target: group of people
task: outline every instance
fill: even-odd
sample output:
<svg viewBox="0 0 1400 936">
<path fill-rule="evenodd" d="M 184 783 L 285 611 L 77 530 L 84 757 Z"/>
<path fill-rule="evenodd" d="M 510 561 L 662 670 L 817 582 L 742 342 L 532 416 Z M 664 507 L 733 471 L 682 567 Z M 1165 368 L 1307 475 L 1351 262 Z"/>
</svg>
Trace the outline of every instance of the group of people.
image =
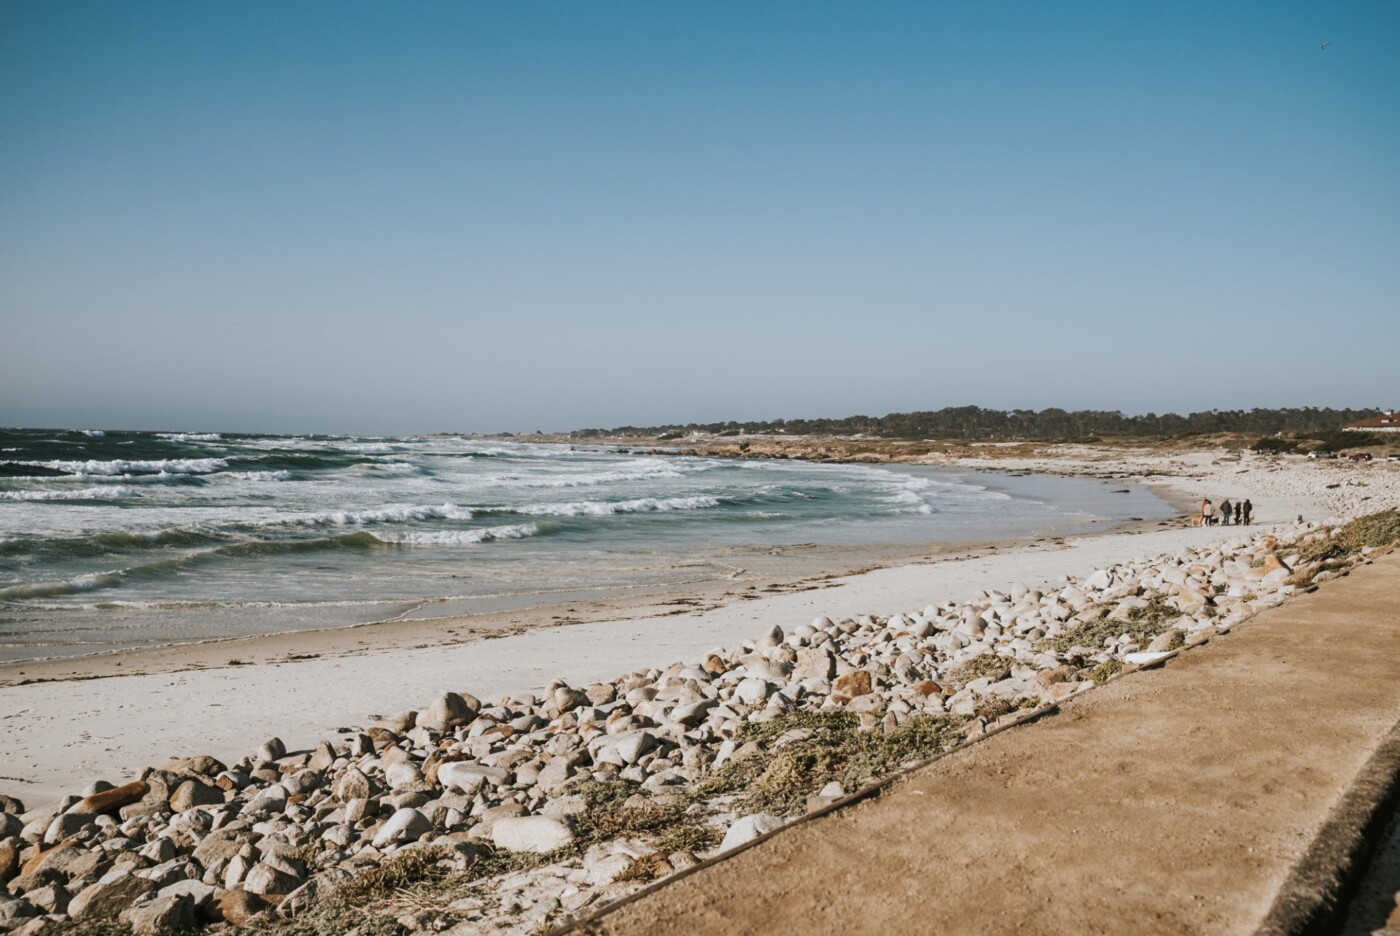
<svg viewBox="0 0 1400 936">
<path fill-rule="evenodd" d="M 1222 502 L 1218 508 L 1208 499 L 1203 499 L 1201 507 L 1201 526 L 1220 525 L 1249 525 L 1252 521 L 1252 502 L 1247 498 L 1233 504 L 1227 499 Z"/>
</svg>

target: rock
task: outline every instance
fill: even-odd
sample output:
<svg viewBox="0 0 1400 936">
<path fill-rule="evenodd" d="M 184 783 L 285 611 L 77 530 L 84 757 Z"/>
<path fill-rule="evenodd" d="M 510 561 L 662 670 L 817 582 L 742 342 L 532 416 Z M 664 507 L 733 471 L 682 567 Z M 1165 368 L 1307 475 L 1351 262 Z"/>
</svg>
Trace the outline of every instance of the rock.
<svg viewBox="0 0 1400 936">
<path fill-rule="evenodd" d="M 75 813 L 105 814 L 117 812 L 121 807 L 138 802 L 149 792 L 149 784 L 139 780 L 85 797 L 67 811 Z"/>
<path fill-rule="evenodd" d="M 438 781 L 443 787 L 456 790 L 468 796 L 474 795 L 489 781 L 496 783 L 504 782 L 509 772 L 499 768 L 494 768 L 472 761 L 456 761 L 439 764 L 437 771 Z"/>
<path fill-rule="evenodd" d="M 426 710 L 417 714 L 414 723 L 418 726 L 441 732 L 468 724 L 475 718 L 481 707 L 479 700 L 453 692 L 445 692 Z"/>
<path fill-rule="evenodd" d="M 0 794 L 0 813 L 6 813 L 18 816 L 23 814 L 27 811 L 22 801 L 17 798 L 4 794 Z"/>
<path fill-rule="evenodd" d="M 791 677 L 797 681 L 813 678 L 824 680 L 830 680 L 835 674 L 835 658 L 833 654 L 823 647 L 802 649 L 798 651 L 796 664 Z"/>
<path fill-rule="evenodd" d="M 307 765 L 311 769 L 321 772 L 328 770 L 335 763 L 337 756 L 335 749 L 329 742 L 323 740 L 316 747 Z"/>
<path fill-rule="evenodd" d="M 378 795 L 381 791 L 379 785 L 356 767 L 350 767 L 336 780 L 332 787 L 332 795 L 343 803 L 355 799 L 369 799 Z"/>
<path fill-rule="evenodd" d="M 720 846 L 720 851 L 726 851 L 747 843 L 763 835 L 782 827 L 786 822 L 779 817 L 761 813 L 743 817 L 735 821 L 727 831 Z"/>
<path fill-rule="evenodd" d="M 208 915 L 216 921 L 220 921 L 234 925 L 241 925 L 257 914 L 267 909 L 270 905 L 261 896 L 248 892 L 241 888 L 231 888 L 217 894 L 208 909 Z"/>
<path fill-rule="evenodd" d="M 92 813 L 64 813 L 54 818 L 45 831 L 43 841 L 50 844 L 56 843 L 76 835 L 92 823 L 95 817 Z"/>
<path fill-rule="evenodd" d="M 302 879 L 279 867 L 274 867 L 264 862 L 259 862 L 249 870 L 242 886 L 247 892 L 260 895 L 288 895 L 302 885 Z"/>
<path fill-rule="evenodd" d="M 7 837 L 0 841 L 0 885 L 9 880 L 18 871 L 20 850 L 18 838 L 12 837 Z"/>
<path fill-rule="evenodd" d="M 257 752 L 256 759 L 261 762 L 273 762 L 285 757 L 287 753 L 285 745 L 279 738 L 274 737 L 270 739 L 261 746 Z"/>
<path fill-rule="evenodd" d="M 418 810 L 410 808 L 399 808 L 380 828 L 373 840 L 374 848 L 383 848 L 394 843 L 415 841 L 432 830 L 432 823 Z"/>
<path fill-rule="evenodd" d="M 566 823 L 552 816 L 536 815 L 532 816 L 506 817 L 498 820 L 492 825 L 491 834 L 492 842 L 496 847 L 515 852 L 549 853 L 573 843 L 573 832 Z"/>
<path fill-rule="evenodd" d="M 170 759 L 156 769 L 172 773 L 193 773 L 212 778 L 227 770 L 226 766 L 216 759 L 205 754 L 192 757 Z"/>
<path fill-rule="evenodd" d="M 1181 633 L 1175 630 L 1170 630 L 1152 639 L 1147 648 L 1148 652 L 1165 652 L 1177 648 L 1183 644 L 1183 639 Z"/>
<path fill-rule="evenodd" d="M 621 738 L 617 743 L 616 750 L 626 765 L 634 764 L 656 744 L 656 739 L 649 732 L 639 731 Z"/>
<path fill-rule="evenodd" d="M 24 896 L 27 901 L 47 914 L 61 914 L 65 912 L 70 900 L 70 895 L 62 885 L 50 884 L 42 887 L 32 889 L 27 891 Z"/>
<path fill-rule="evenodd" d="M 697 701 L 678 705 L 672 710 L 669 716 L 671 720 L 687 727 L 694 727 L 702 723 L 710 711 L 718 705 L 718 701 L 713 699 L 702 699 Z"/>
<path fill-rule="evenodd" d="M 331 896 L 353 878 L 353 874 L 346 870 L 335 868 L 318 875 L 305 883 L 290 894 L 278 905 L 278 916 L 290 916 L 312 908 Z"/>
<path fill-rule="evenodd" d="M 1045 689 L 1055 684 L 1064 682 L 1070 679 L 1075 671 L 1068 665 L 1060 665 L 1055 667 L 1038 671 L 1035 675 L 1036 684 L 1041 688 Z"/>
<path fill-rule="evenodd" d="M 175 882 L 161 889 L 158 893 L 157 897 L 177 896 L 182 895 L 187 896 L 193 901 L 196 913 L 201 915 L 220 893 L 221 888 L 193 879 L 187 879 Z"/>
<path fill-rule="evenodd" d="M 170 799 L 170 809 L 177 814 L 202 806 L 222 805 L 224 801 L 223 791 L 214 786 L 207 785 L 200 781 L 191 779 L 180 784 Z"/>
<path fill-rule="evenodd" d="M 25 824 L 23 820 L 18 816 L 13 814 L 0 812 L 0 839 L 6 839 L 12 837 L 18 837 L 23 829 Z"/>
<path fill-rule="evenodd" d="M 134 936 L 157 936 L 161 934 L 186 932 L 194 929 L 196 925 L 194 900 L 187 894 L 176 894 L 158 898 L 132 907 L 121 913 L 121 919 L 129 924 Z"/>
<path fill-rule="evenodd" d="M 749 677 L 740 682 L 734 691 L 735 698 L 747 705 L 757 705 L 761 703 L 767 698 L 770 688 L 769 683 L 762 678 Z"/>
<path fill-rule="evenodd" d="M 40 911 L 27 901 L 22 899 L 6 899 L 0 898 L 0 928 L 8 930 L 13 926 L 18 926 L 19 921 L 36 916 Z"/>
<path fill-rule="evenodd" d="M 228 861 L 240 852 L 245 844 L 237 832 L 217 829 L 204 838 L 194 850 L 192 856 L 201 866 L 207 868 L 220 861 Z"/>
<path fill-rule="evenodd" d="M 872 683 L 871 674 L 866 670 L 857 669 L 846 673 L 836 678 L 832 688 L 831 697 L 833 701 L 842 702 L 847 702 L 857 697 L 870 694 L 872 690 Z"/>
<path fill-rule="evenodd" d="M 559 755 L 554 758 L 540 770 L 535 782 L 540 789 L 547 793 L 557 791 L 567 784 L 574 772 L 574 764 L 581 757 L 571 757 L 567 755 Z"/>
<path fill-rule="evenodd" d="M 115 914 L 135 902 L 138 898 L 156 890 L 153 882 L 136 876 L 126 869 L 111 871 L 78 893 L 69 903 L 68 914 L 75 920 L 96 919 Z"/>
</svg>

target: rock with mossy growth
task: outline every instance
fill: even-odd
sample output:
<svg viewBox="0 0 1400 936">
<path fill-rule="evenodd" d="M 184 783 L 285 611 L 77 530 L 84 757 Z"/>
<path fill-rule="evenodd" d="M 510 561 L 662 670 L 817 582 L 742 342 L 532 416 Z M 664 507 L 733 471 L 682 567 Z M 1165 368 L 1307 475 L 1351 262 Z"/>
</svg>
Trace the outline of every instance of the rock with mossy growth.
<svg viewBox="0 0 1400 936">
<path fill-rule="evenodd" d="M 849 702 L 858 697 L 868 695 L 872 692 L 872 680 L 869 671 L 862 669 L 855 669 L 837 677 L 832 686 L 831 699 L 837 702 Z"/>
</svg>

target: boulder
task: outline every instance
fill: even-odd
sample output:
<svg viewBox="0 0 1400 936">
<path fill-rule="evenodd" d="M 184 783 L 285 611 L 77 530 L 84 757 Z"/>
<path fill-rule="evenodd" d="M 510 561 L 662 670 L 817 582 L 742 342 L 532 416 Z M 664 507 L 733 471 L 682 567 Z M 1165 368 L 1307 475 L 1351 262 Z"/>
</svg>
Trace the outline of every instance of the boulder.
<svg viewBox="0 0 1400 936">
<path fill-rule="evenodd" d="M 139 898 L 156 890 L 153 882 L 136 876 L 126 869 L 111 871 L 73 897 L 68 906 L 68 913 L 74 920 L 97 919 L 115 914 L 133 903 Z"/>
<path fill-rule="evenodd" d="M 247 892 L 260 895 L 288 895 L 302 885 L 302 879 L 281 867 L 275 867 L 264 862 L 259 862 L 250 869 L 242 883 Z"/>
<path fill-rule="evenodd" d="M 234 925 L 242 925 L 252 917 L 268 908 L 268 902 L 259 895 L 248 892 L 240 887 L 223 890 L 215 896 L 207 910 L 207 915 L 215 921 L 220 921 Z"/>
<path fill-rule="evenodd" d="M 432 830 L 432 824 L 421 812 L 412 808 L 400 808 L 380 827 L 373 840 L 374 848 L 382 848 L 395 843 L 415 841 Z"/>
<path fill-rule="evenodd" d="M 782 827 L 785 823 L 784 819 L 768 814 L 762 813 L 743 817 L 735 821 L 727 831 L 719 849 L 725 851 L 747 843 L 763 835 Z"/>
<path fill-rule="evenodd" d="M 417 726 L 440 732 L 468 724 L 475 718 L 481 707 L 480 702 L 473 697 L 452 692 L 445 692 L 425 711 L 417 713 L 414 721 Z"/>
<path fill-rule="evenodd" d="M 68 811 L 74 813 L 107 814 L 117 812 L 121 807 L 138 802 L 149 793 L 149 785 L 140 780 L 90 795 L 75 804 Z"/>
<path fill-rule="evenodd" d="M 835 658 L 831 652 L 823 647 L 802 649 L 798 651 L 796 664 L 791 677 L 797 681 L 813 678 L 828 681 L 835 675 Z"/>
<path fill-rule="evenodd" d="M 180 758 L 174 758 L 167 761 L 157 769 L 173 773 L 191 773 L 213 778 L 228 769 L 224 764 L 212 757 L 205 755 L 199 755 L 194 757 Z"/>
<path fill-rule="evenodd" d="M 14 837 L 8 837 L 0 841 L 0 885 L 15 875 L 19 868 L 20 841 Z"/>
<path fill-rule="evenodd" d="M 871 675 L 867 670 L 857 669 L 846 673 L 836 678 L 833 684 L 831 696 L 833 701 L 846 702 L 872 692 L 872 682 Z"/>
<path fill-rule="evenodd" d="M 60 842 L 77 834 L 90 825 L 96 817 L 89 813 L 77 813 L 69 812 L 55 817 L 48 826 L 43 837 L 44 842 L 50 844 Z"/>
<path fill-rule="evenodd" d="M 121 914 L 121 919 L 129 924 L 134 936 L 160 936 L 171 933 L 183 933 L 194 929 L 196 925 L 195 902 L 188 894 L 173 894 L 168 896 L 160 896 L 150 901 L 130 907 Z"/>
<path fill-rule="evenodd" d="M 221 805 L 224 801 L 223 791 L 217 787 L 206 784 L 202 781 L 191 779 L 179 784 L 169 802 L 170 808 L 174 813 L 182 813 L 201 806 Z"/>
<path fill-rule="evenodd" d="M 438 782 L 444 787 L 457 790 L 466 795 L 473 795 L 486 783 L 497 785 L 505 782 L 510 772 L 504 768 L 488 766 L 474 761 L 456 761 L 439 764 L 437 771 Z"/>
<path fill-rule="evenodd" d="M 360 770 L 354 767 L 350 767 L 336 780 L 332 787 L 332 795 L 343 803 L 356 799 L 368 799 L 378 795 L 381 791 L 380 786 Z"/>
<path fill-rule="evenodd" d="M 496 847 L 515 852 L 548 853 L 570 845 L 573 841 L 573 832 L 565 822 L 553 816 L 533 815 L 501 818 L 491 826 L 491 840 Z"/>
</svg>

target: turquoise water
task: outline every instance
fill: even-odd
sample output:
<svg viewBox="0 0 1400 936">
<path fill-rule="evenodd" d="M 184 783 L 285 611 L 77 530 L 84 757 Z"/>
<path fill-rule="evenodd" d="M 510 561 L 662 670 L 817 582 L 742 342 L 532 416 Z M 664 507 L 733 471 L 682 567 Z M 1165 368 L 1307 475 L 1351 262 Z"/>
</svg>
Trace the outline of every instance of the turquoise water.
<svg viewBox="0 0 1400 936">
<path fill-rule="evenodd" d="M 657 456 L 619 449 L 440 438 L 386 438 L 21 430 L 0 430 L 0 660 L 51 657 L 193 640 L 376 621 L 456 602 L 542 604 L 559 594 L 713 581 L 733 572 L 724 550 L 762 545 L 916 543 L 998 539 L 1104 529 L 1129 517 L 1163 518 L 1173 511 L 1152 494 L 1091 481 L 970 474 L 935 469 Z"/>
</svg>

